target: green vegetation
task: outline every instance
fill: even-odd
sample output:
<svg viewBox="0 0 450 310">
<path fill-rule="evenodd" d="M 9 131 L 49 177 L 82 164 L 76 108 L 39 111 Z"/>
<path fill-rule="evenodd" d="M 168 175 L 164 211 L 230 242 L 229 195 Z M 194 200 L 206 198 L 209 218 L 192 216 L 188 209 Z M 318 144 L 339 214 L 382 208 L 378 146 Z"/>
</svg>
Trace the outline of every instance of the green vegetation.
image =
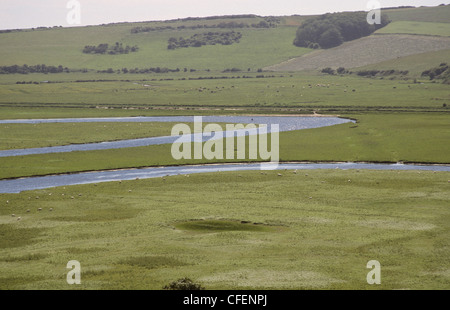
<svg viewBox="0 0 450 310">
<path fill-rule="evenodd" d="M 439 23 L 425 22 L 403 21 L 399 21 L 397 22 L 393 22 L 383 28 L 376 31 L 375 34 L 406 34 L 423 35 L 446 36 L 450 36 L 450 23 Z"/>
<path fill-rule="evenodd" d="M 356 68 L 353 70 L 389 70 L 393 69 L 399 71 L 403 71 L 408 70 L 410 77 L 420 78 L 423 71 L 425 71 L 442 63 L 450 63 L 450 49 L 445 50 L 437 51 L 432 52 L 420 53 L 404 57 L 402 57 L 382 62 L 376 64 L 368 65 L 360 68 Z"/>
<path fill-rule="evenodd" d="M 248 28 L 238 29 L 242 36 L 239 44 L 225 45 L 207 45 L 199 49 L 189 48 L 184 48 L 168 51 L 168 40 L 173 37 L 177 38 L 181 37 L 188 38 L 199 33 L 208 33 L 212 29 L 202 29 L 168 30 L 132 34 L 130 30 L 140 24 L 125 23 L 109 25 L 86 27 L 58 28 L 35 31 L 23 31 L 0 34 L 0 65 L 6 66 L 28 64 L 43 64 L 56 66 L 61 65 L 76 70 L 98 70 L 151 67 L 172 68 L 221 71 L 227 68 L 250 68 L 254 70 L 307 53 L 308 49 L 297 48 L 292 45 L 292 39 L 295 35 L 296 27 Z M 97 45 L 103 42 L 119 42 L 126 46 L 139 46 L 139 52 L 126 54 L 109 55 L 104 57 L 94 54 L 87 54 L 81 53 L 82 47 L 89 45 Z M 177 27 L 183 25 L 187 27 L 201 24 L 229 22 L 229 19 L 219 18 L 215 20 L 176 21 L 169 25 Z M 249 18 L 235 19 L 236 22 L 259 23 L 263 18 Z M 154 27 L 168 24 L 162 22 L 142 23 L 142 25 Z M 236 28 L 224 28 L 219 31 L 231 31 Z"/>
<path fill-rule="evenodd" d="M 128 54 L 131 52 L 136 52 L 139 50 L 138 46 L 135 46 L 131 47 L 127 45 L 125 48 L 122 43 L 116 42 L 115 45 L 110 46 L 110 45 L 106 43 L 102 43 L 96 46 L 86 45 L 83 50 L 83 53 L 88 54 L 107 54 L 111 55 L 124 54 Z"/>
<path fill-rule="evenodd" d="M 325 113 L 349 113 L 356 111 L 377 109 L 390 110 L 441 110 L 443 102 L 449 104 L 448 86 L 437 83 L 431 83 L 427 77 L 414 76 L 394 79 L 387 78 L 368 81 L 355 75 L 341 77 L 328 75 L 297 73 L 264 73 L 251 72 L 207 73 L 203 72 L 189 73 L 180 72 L 162 77 L 158 75 L 111 75 L 111 79 L 97 82 L 90 80 L 90 75 L 85 75 L 88 80 L 77 82 L 68 80 L 58 83 L 16 84 L 17 78 L 21 81 L 41 81 L 48 76 L 19 76 L 7 75 L 0 77 L 0 99 L 0 106 L 9 110 L 14 107 L 71 108 L 108 109 L 104 112 L 96 111 L 100 114 L 119 113 L 110 109 L 126 109 L 134 115 L 148 115 L 163 108 L 169 114 L 175 110 L 179 113 L 196 114 L 189 109 L 196 108 L 209 109 L 208 113 L 232 114 L 240 110 L 278 113 L 282 112 L 297 113 L 309 113 L 313 111 Z M 414 83 L 414 78 L 423 83 Z M 147 77 L 143 82 L 141 77 Z M 129 80 L 122 80 L 125 76 Z M 129 109 L 141 109 L 137 111 Z"/>
<path fill-rule="evenodd" d="M 367 21 L 367 12 L 354 12 L 350 13 L 343 13 L 327 14 L 307 20 L 301 25 L 297 31 L 294 45 L 301 47 L 316 48 L 330 48 L 338 46 L 344 42 L 353 40 L 370 35 L 375 31 L 387 25 L 389 21 L 384 14 L 381 18 L 381 24 L 370 25 Z"/>
<path fill-rule="evenodd" d="M 2 237 L 0 256 L 0 289 L 161 289 L 172 281 L 186 276 L 207 289 L 448 289 L 449 200 L 448 187 L 449 173 L 402 171 L 313 170 L 301 172 L 283 171 L 280 178 L 275 171 L 262 174 L 258 171 L 249 172 L 206 174 L 152 179 L 105 183 L 0 195 L 0 230 Z M 194 219 L 209 221 L 232 220 L 283 226 L 281 230 L 264 232 L 227 230 L 204 233 L 180 230 L 173 224 Z M 71 286 L 66 283 L 66 263 L 74 258 L 81 263 L 81 286 Z M 366 262 L 373 259 L 380 261 L 382 268 L 382 285 L 368 286 Z"/>
<path fill-rule="evenodd" d="M 1 66 L 0 69 L 0 74 L 21 74 L 38 73 L 42 73 L 46 74 L 51 73 L 56 73 L 69 72 L 69 69 L 66 67 L 65 69 L 62 65 L 56 66 L 48 66 L 44 64 L 40 65 L 32 65 L 30 66 L 25 64 L 25 65 L 18 66 L 20 65 L 5 66 Z"/>
<path fill-rule="evenodd" d="M 422 72 L 422 76 L 428 76 L 431 80 L 436 79 L 440 79 L 444 81 L 444 83 L 449 84 L 450 82 L 450 68 L 447 63 L 441 63 L 439 66 Z"/>
<path fill-rule="evenodd" d="M 160 136 L 166 136 L 170 135 L 171 129 L 176 123 L 144 123 L 76 123 L 68 124 L 64 123 L 22 124 L 5 124 L 0 126 L 0 150 L 45 147 L 72 144 L 90 143 L 97 142 L 131 139 Z"/>
<path fill-rule="evenodd" d="M 405 21 L 422 22 L 445 23 L 450 23 L 449 15 L 450 17 L 450 5 L 440 5 L 442 6 L 431 7 L 407 8 L 400 9 L 396 9 L 382 10 L 382 14 L 387 14 L 388 18 L 394 22 L 397 21 Z"/>
<path fill-rule="evenodd" d="M 191 279 L 187 278 L 182 278 L 172 282 L 168 285 L 163 288 L 166 290 L 201 290 L 205 289 L 199 284 L 194 283 Z"/>
<path fill-rule="evenodd" d="M 344 170 L 335 170 L 225 172 L 62 187 L 11 194 L 0 194 L 0 289 L 419 289 L 449 289 L 449 172 Z M 450 5 L 433 8 L 409 8 L 382 10 L 393 23 L 379 31 L 387 33 L 358 39 L 354 31 L 353 14 L 329 15 L 315 19 L 324 28 L 319 37 L 355 39 L 334 49 L 312 51 L 321 44 L 317 39 L 302 49 L 291 44 L 298 28 L 312 23 L 307 16 L 264 17 L 249 15 L 182 19 L 163 22 L 124 23 L 85 27 L 0 31 L 0 77 L 0 119 L 185 115 L 325 114 L 353 118 L 356 122 L 329 127 L 280 133 L 280 161 L 351 161 L 450 164 L 449 85 L 441 82 L 448 79 L 449 47 L 445 32 Z M 173 160 L 170 144 L 122 149 L 9 157 L 0 159 L 0 179 L 113 169 L 226 162 L 246 162 L 242 160 Z M 171 123 L 87 123 L 79 124 L 0 124 L 0 150 L 170 135 Z M 381 286 L 369 286 L 366 281 L 368 260 L 380 260 L 383 280 Z M 66 282 L 68 260 L 81 261 L 82 285 L 70 287 Z M 208 33 L 240 33 L 239 44 L 209 45 Z M 180 37 L 201 39 L 202 47 L 167 49 L 169 40 L 177 43 Z M 94 54 L 99 42 L 117 42 L 118 54 L 101 56 Z M 138 53 L 121 54 L 127 47 L 139 46 Z M 333 35 L 328 18 L 341 24 Z M 405 35 L 396 35 L 409 25 L 415 27 Z M 300 56 L 308 67 L 289 60 Z M 93 53 L 81 53 L 87 43 L 91 45 Z"/>
<path fill-rule="evenodd" d="M 238 41 L 242 38 L 242 34 L 239 32 L 230 31 L 228 32 L 210 32 L 199 34 L 195 34 L 190 37 L 186 39 L 181 37 L 177 39 L 178 38 L 173 37 L 169 38 L 168 43 L 168 49 L 173 50 L 179 48 L 196 47 L 200 47 L 206 45 L 214 45 L 218 44 L 223 45 L 229 45 L 240 42 Z"/>
</svg>

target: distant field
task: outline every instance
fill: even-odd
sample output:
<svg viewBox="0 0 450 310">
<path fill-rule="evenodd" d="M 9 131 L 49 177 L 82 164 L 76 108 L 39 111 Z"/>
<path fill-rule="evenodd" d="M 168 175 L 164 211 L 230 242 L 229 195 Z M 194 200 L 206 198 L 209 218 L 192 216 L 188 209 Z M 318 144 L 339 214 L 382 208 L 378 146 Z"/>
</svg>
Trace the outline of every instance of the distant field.
<svg viewBox="0 0 450 310">
<path fill-rule="evenodd" d="M 8 80 L 0 84 L 0 104 L 7 112 L 21 107 L 16 117 L 24 117 L 22 108 L 31 108 L 30 115 L 35 115 L 33 108 L 47 108 L 51 114 L 53 109 L 66 108 L 89 108 L 99 115 L 110 115 L 118 112 L 107 110 L 103 108 L 114 108 L 133 115 L 140 114 L 150 115 L 156 109 L 175 110 L 179 113 L 193 114 L 192 108 L 202 111 L 209 109 L 209 114 L 214 114 L 217 108 L 222 113 L 235 113 L 235 109 L 267 110 L 275 112 L 287 110 L 291 113 L 309 112 L 313 109 L 319 111 L 337 108 L 331 113 L 341 113 L 352 109 L 365 110 L 371 107 L 386 108 L 406 108 L 441 109 L 444 103 L 450 105 L 448 94 L 448 86 L 439 83 L 413 84 L 413 80 L 406 81 L 397 79 L 392 81 L 388 78 L 368 81 L 368 79 L 355 76 L 336 76 L 300 73 L 262 73 L 266 78 L 257 78 L 258 73 L 242 73 L 227 74 L 227 78 L 194 80 L 190 80 L 180 73 L 177 79 L 160 81 L 158 75 L 148 75 L 149 79 L 156 77 L 157 81 L 129 81 L 112 79 L 134 78 L 130 75 L 106 74 L 105 78 L 113 80 L 104 82 L 20 84 L 15 84 L 10 80 L 23 78 L 39 80 L 54 77 L 50 75 L 16 75 L 0 77 Z M 0 113 L 0 118 L 13 117 L 9 112 Z M 241 78 L 244 74 L 254 78 Z M 125 110 L 139 108 L 142 112 L 135 110 Z M 430 82 L 427 78 L 422 82 Z"/>
<path fill-rule="evenodd" d="M 399 9 L 385 10 L 381 12 L 387 14 L 389 18 L 393 21 L 412 21 L 423 22 L 446 23 L 450 23 L 450 4 L 445 6 L 429 7 L 424 7 L 403 9 Z"/>
<path fill-rule="evenodd" d="M 450 38 L 439 38 L 426 36 L 410 35 L 374 35 L 345 43 L 340 46 L 331 49 L 315 51 L 301 57 L 292 59 L 283 63 L 277 65 L 266 67 L 267 70 L 280 71 L 290 71 L 317 70 L 329 67 L 336 68 L 340 67 L 349 68 L 359 67 L 410 55 L 432 51 L 442 50 L 450 48 Z"/>
<path fill-rule="evenodd" d="M 450 36 L 450 23 L 440 23 L 424 22 L 402 21 L 393 22 L 375 32 L 377 34 L 412 34 L 423 35 L 446 36 Z"/>
</svg>

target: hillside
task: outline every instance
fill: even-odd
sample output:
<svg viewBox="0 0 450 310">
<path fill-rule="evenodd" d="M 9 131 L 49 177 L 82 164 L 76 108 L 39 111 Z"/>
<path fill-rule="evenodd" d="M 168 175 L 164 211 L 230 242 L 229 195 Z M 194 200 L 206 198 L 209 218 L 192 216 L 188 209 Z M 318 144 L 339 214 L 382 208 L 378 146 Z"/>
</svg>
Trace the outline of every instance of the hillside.
<svg viewBox="0 0 450 310">
<path fill-rule="evenodd" d="M 420 62 L 411 63 L 407 60 L 399 67 L 390 67 L 385 69 L 410 70 L 405 68 L 405 63 L 416 66 L 424 61 L 427 66 L 434 66 L 442 62 L 447 62 L 450 54 L 450 5 L 445 6 L 382 10 L 382 14 L 386 14 L 392 22 L 387 26 L 376 31 L 374 35 L 347 42 L 340 46 L 326 50 L 318 50 L 284 62 L 263 68 L 267 70 L 276 71 L 288 71 L 319 70 L 327 67 L 336 68 L 341 67 L 350 68 L 365 67 L 376 68 L 378 63 L 383 63 L 383 68 L 390 62 L 414 55 L 426 56 L 428 52 L 444 51 L 434 55 L 432 65 L 426 57 L 414 58 Z"/>
<path fill-rule="evenodd" d="M 393 9 L 383 10 L 382 12 L 387 14 L 390 20 L 394 21 L 408 21 L 425 22 L 446 23 L 450 23 L 450 5 L 445 5 L 447 6 L 427 7 L 412 8 L 398 9 Z"/>
<path fill-rule="evenodd" d="M 230 68 L 239 68 L 243 70 L 250 68 L 254 70 L 307 53 L 310 50 L 295 47 L 292 43 L 296 30 L 295 26 L 285 25 L 277 17 L 273 27 L 251 27 L 271 19 L 259 17 L 218 17 L 212 18 L 175 20 L 166 22 L 126 23 L 85 27 L 61 28 L 30 30 L 0 34 L 0 66 L 42 64 L 67 67 L 75 69 L 89 69 L 98 70 L 130 68 L 155 67 L 221 71 Z M 172 38 L 190 38 L 196 35 L 212 32 L 232 32 L 239 32 L 242 36 L 238 43 L 227 45 L 212 45 L 168 50 L 168 41 Z M 126 45 L 139 47 L 138 52 L 118 55 L 106 55 L 86 54 L 82 52 L 85 46 L 106 43 L 112 45 L 116 42 Z M 298 24 L 301 17 L 287 19 L 288 24 Z M 147 31 L 135 32 L 138 27 Z M 238 27 L 244 25 L 249 27 Z"/>
<path fill-rule="evenodd" d="M 335 68 L 341 67 L 348 68 L 359 67 L 421 53 L 450 49 L 450 38 L 439 38 L 426 36 L 408 35 L 374 35 L 345 43 L 335 48 L 324 50 L 319 50 L 298 58 L 293 59 L 277 65 L 266 67 L 265 70 L 284 71 L 317 70 L 328 67 Z"/>
<path fill-rule="evenodd" d="M 427 38 L 410 38 L 402 37 L 399 42 L 393 37 L 363 39 L 350 42 L 336 50 L 315 52 L 311 49 L 295 47 L 293 43 L 298 25 L 313 16 L 303 16 L 297 15 L 278 17 L 265 17 L 253 15 L 241 15 L 237 16 L 219 16 L 203 18 L 190 18 L 157 22 L 121 23 L 93 26 L 64 28 L 60 27 L 31 29 L 0 33 L 0 66 L 25 65 L 31 66 L 41 64 L 66 67 L 72 70 L 94 71 L 110 69 L 114 70 L 155 67 L 184 70 L 211 71 L 216 72 L 234 68 L 244 71 L 256 71 L 261 68 L 267 68 L 273 70 L 300 70 L 342 66 L 351 68 L 411 55 L 415 53 L 421 53 L 449 48 L 447 39 L 438 40 Z M 450 5 L 447 6 L 383 10 L 393 22 L 376 33 L 390 35 L 399 33 L 449 36 Z M 193 38 L 205 37 L 209 33 L 223 34 L 229 32 L 238 33 L 239 40 L 226 45 L 218 44 L 168 50 L 169 40 L 189 40 Z M 107 54 L 82 53 L 85 46 L 97 46 L 101 44 L 120 45 L 134 47 L 138 47 L 137 52 L 111 55 Z"/>
</svg>

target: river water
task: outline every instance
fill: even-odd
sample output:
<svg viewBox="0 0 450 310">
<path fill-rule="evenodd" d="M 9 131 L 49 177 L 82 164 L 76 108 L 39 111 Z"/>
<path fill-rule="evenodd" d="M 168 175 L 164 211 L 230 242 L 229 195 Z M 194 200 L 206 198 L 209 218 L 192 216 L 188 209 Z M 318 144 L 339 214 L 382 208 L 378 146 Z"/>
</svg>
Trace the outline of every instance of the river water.
<svg viewBox="0 0 450 310">
<path fill-rule="evenodd" d="M 18 193 L 24 191 L 50 188 L 54 187 L 126 180 L 154 178 L 168 176 L 201 173 L 211 173 L 235 171 L 261 170 L 262 164 L 217 164 L 190 166 L 153 167 L 138 169 L 126 169 L 120 170 L 54 175 L 6 180 L 0 180 L 0 193 Z M 204 116 L 201 121 L 211 123 L 248 124 L 267 124 L 269 133 L 273 124 L 279 125 L 279 131 L 286 131 L 316 128 L 351 122 L 351 120 L 334 117 L 307 117 L 285 116 Z M 159 137 L 85 144 L 55 147 L 0 151 L 0 157 L 63 152 L 95 150 L 173 143 L 180 136 L 169 136 L 165 137 Z M 383 170 L 403 170 L 450 171 L 450 166 L 434 165 L 375 164 L 365 163 L 281 163 L 270 169 L 282 170 L 287 169 L 293 170 L 326 169 L 360 169 Z M 28 120 L 0 120 L 0 124 L 24 124 L 57 123 L 108 122 L 170 122 L 189 123 L 194 122 L 194 116 L 176 116 L 172 117 L 139 117 L 105 118 L 40 119 Z"/>
</svg>

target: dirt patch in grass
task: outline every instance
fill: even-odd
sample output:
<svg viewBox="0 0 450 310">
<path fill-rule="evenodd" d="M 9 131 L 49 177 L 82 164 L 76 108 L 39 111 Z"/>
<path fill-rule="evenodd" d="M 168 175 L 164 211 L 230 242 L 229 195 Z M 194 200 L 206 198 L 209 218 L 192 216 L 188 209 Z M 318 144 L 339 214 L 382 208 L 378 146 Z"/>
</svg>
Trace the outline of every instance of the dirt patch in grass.
<svg viewBox="0 0 450 310">
<path fill-rule="evenodd" d="M 264 232 L 271 232 L 276 231 L 277 227 L 264 224 L 260 223 L 253 223 L 248 221 L 228 220 L 193 220 L 177 223 L 174 226 L 178 229 L 186 231 L 209 233 L 219 232 L 234 231 Z"/>
<path fill-rule="evenodd" d="M 413 35 L 374 35 L 348 42 L 338 47 L 324 50 L 319 50 L 305 55 L 301 57 L 295 58 L 282 63 L 265 68 L 265 70 L 286 71 L 319 70 L 327 67 L 336 68 L 340 67 L 349 68 L 354 68 L 368 65 L 390 60 L 406 56 L 428 52 L 442 50 L 450 48 L 450 38 Z"/>
</svg>

